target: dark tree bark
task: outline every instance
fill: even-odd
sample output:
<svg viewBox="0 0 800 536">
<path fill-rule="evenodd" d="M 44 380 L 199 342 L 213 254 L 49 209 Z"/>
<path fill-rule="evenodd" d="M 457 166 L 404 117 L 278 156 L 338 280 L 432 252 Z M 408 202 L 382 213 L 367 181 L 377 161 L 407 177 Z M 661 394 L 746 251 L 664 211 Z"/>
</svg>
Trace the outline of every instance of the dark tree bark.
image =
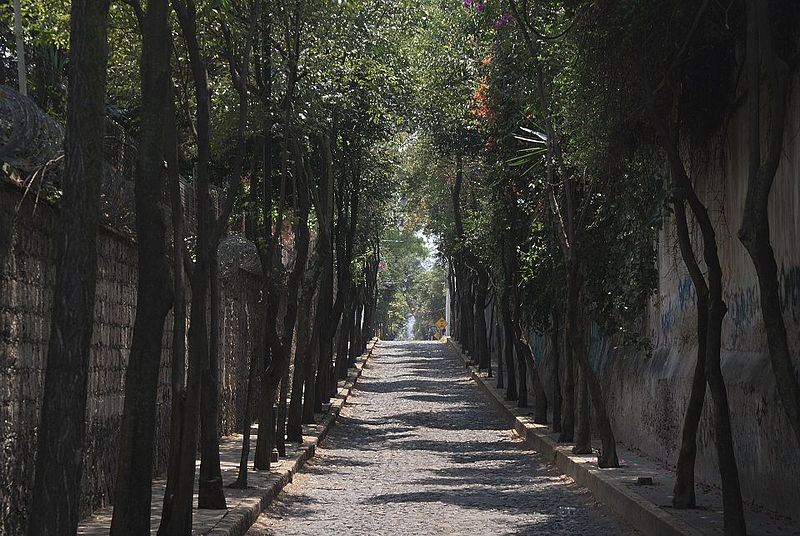
<svg viewBox="0 0 800 536">
<path fill-rule="evenodd" d="M 176 120 L 176 112 L 173 89 L 170 83 L 168 90 L 168 100 L 165 127 L 165 158 L 169 179 L 171 215 L 173 230 L 173 291 L 174 295 L 173 308 L 173 328 L 171 378 L 170 442 L 168 460 L 168 474 L 165 497 L 174 497 L 177 484 L 175 472 L 179 466 L 180 446 L 182 442 L 182 424 L 185 417 L 186 387 L 186 299 L 184 258 L 184 214 L 178 165 L 178 144 Z"/>
<path fill-rule="evenodd" d="M 480 370 L 490 370 L 490 357 L 487 339 L 485 315 L 486 299 L 488 283 L 488 275 L 482 270 L 477 274 L 475 289 L 475 298 L 473 314 L 475 321 L 474 325 L 475 355 Z"/>
<path fill-rule="evenodd" d="M 316 405 L 318 369 L 319 366 L 318 357 L 320 333 L 319 324 L 319 317 L 314 307 L 314 320 L 312 324 L 311 336 L 308 342 L 307 356 L 308 362 L 304 379 L 304 395 L 302 403 L 301 418 L 301 424 L 315 424 L 315 405 Z"/>
<path fill-rule="evenodd" d="M 201 459 L 199 476 L 198 509 L 226 509 L 227 505 L 224 494 L 219 451 L 219 380 L 220 338 L 221 322 L 220 315 L 222 311 L 218 256 L 215 246 L 210 252 L 209 280 L 210 306 L 209 365 L 202 373 L 201 388 L 200 423 L 200 449 Z"/>
<path fill-rule="evenodd" d="M 572 453 L 586 455 L 592 453 L 592 447 L 590 404 L 588 389 L 588 384 L 583 370 L 579 366 L 576 372 L 576 395 L 575 418 L 576 416 L 574 445 L 572 449 Z"/>
<path fill-rule="evenodd" d="M 57 230 L 57 263 L 41 417 L 38 430 L 36 466 L 28 534 L 32 536 L 58 536 L 75 533 L 78 525 L 80 484 L 83 467 L 86 401 L 90 346 L 93 326 L 97 262 L 96 239 L 103 168 L 104 116 L 107 55 L 107 21 L 109 5 L 107 1 L 72 0 L 70 26 L 70 66 L 68 78 L 67 117 L 65 144 L 65 168 L 62 180 L 61 216 Z"/>
<path fill-rule="evenodd" d="M 319 261 L 322 267 L 316 307 L 316 320 L 315 324 L 317 347 L 315 351 L 317 362 L 317 373 L 314 383 L 313 407 L 304 408 L 304 421 L 313 422 L 313 412 L 321 412 L 323 404 L 330 401 L 331 364 L 332 352 L 331 339 L 328 334 L 332 330 L 331 321 L 333 304 L 334 254 L 333 250 L 334 230 L 333 224 L 334 202 L 334 180 L 333 157 L 331 136 L 326 133 L 321 138 L 323 168 L 318 187 L 317 194 L 314 198 L 318 224 L 318 233 Z"/>
<path fill-rule="evenodd" d="M 160 204 L 164 187 L 163 165 L 166 128 L 165 119 L 172 107 L 168 105 L 170 77 L 170 47 L 167 0 L 152 0 L 147 3 L 147 9 L 142 28 L 141 86 L 142 90 L 141 123 L 135 189 L 138 274 L 136 313 L 125 385 L 125 394 L 111 529 L 111 535 L 137 535 L 150 532 L 151 488 L 156 405 L 164 323 L 172 301 L 173 294 L 167 257 L 166 231 Z"/>
<path fill-rule="evenodd" d="M 287 399 L 289 391 L 290 372 L 291 354 L 291 341 L 290 339 L 289 346 L 286 350 L 289 355 L 287 355 L 287 365 L 284 369 L 280 385 L 278 402 L 276 415 L 275 438 L 275 445 L 280 457 L 286 457 L 286 431 L 287 409 Z"/>
<path fill-rule="evenodd" d="M 515 341 L 518 359 L 525 362 L 529 368 L 534 388 L 534 422 L 538 424 L 547 424 L 547 407 L 548 401 L 540 378 L 539 369 L 536 364 L 532 350 L 517 317 L 514 322 Z M 515 316 L 519 314 L 515 311 Z M 515 310 L 518 310 L 518 305 Z"/>
<path fill-rule="evenodd" d="M 297 253 L 294 266 L 290 275 L 287 292 L 287 308 L 284 320 L 282 336 L 278 337 L 274 325 L 269 329 L 273 332 L 267 338 L 272 341 L 277 341 L 271 350 L 273 357 L 266 374 L 268 394 L 267 399 L 273 401 L 279 381 L 288 382 L 288 372 L 291 348 L 298 311 L 298 294 L 306 267 L 310 237 L 308 226 L 309 206 L 309 199 L 308 188 L 304 174 L 301 172 L 296 175 L 298 180 L 297 189 L 299 200 L 298 221 L 295 236 L 295 245 Z M 279 434 L 275 439 L 280 450 L 282 442 L 285 456 L 285 420 L 283 427 L 278 426 Z M 294 15 L 299 18 L 299 12 Z"/>
<path fill-rule="evenodd" d="M 727 310 L 722 293 L 722 274 L 715 231 L 705 206 L 697 196 L 687 173 L 678 149 L 678 136 L 677 125 L 668 122 L 666 127 L 656 116 L 655 121 L 666 153 L 673 184 L 673 197 L 680 202 L 687 201 L 699 226 L 703 242 L 703 257 L 708 270 L 708 312 L 706 338 L 705 373 L 711 394 L 714 412 L 715 444 L 717 452 L 723 491 L 724 520 L 725 532 L 734 536 L 746 534 L 746 530 L 737 468 L 731 430 L 727 392 L 720 366 L 721 338 L 721 325 Z"/>
<path fill-rule="evenodd" d="M 562 429 L 561 414 L 561 408 L 563 403 L 559 369 L 561 365 L 560 360 L 561 351 L 560 344 L 560 313 L 557 307 L 553 307 L 551 317 L 551 326 L 549 334 L 551 342 L 553 367 L 552 384 L 553 393 L 552 406 L 553 417 L 551 429 L 553 433 L 560 433 Z"/>
<path fill-rule="evenodd" d="M 516 352 L 516 357 L 518 381 L 518 393 L 517 406 L 523 408 L 528 407 L 528 375 L 527 364 L 523 356 Z M 517 347 L 517 345 L 515 341 L 516 337 L 512 338 L 513 343 L 512 346 Z"/>
<path fill-rule="evenodd" d="M 338 328 L 338 342 L 334 373 L 331 380 L 330 395 L 336 395 L 338 381 L 347 378 L 348 353 L 347 348 L 352 322 L 353 284 L 350 264 L 352 260 L 352 254 L 357 226 L 360 187 L 361 185 L 360 156 L 358 149 L 351 148 L 350 160 L 352 161 L 349 174 L 352 178 L 350 182 L 349 196 L 345 184 L 348 173 L 342 172 L 340 178 L 338 218 L 336 228 L 337 292 L 333 307 L 332 319 L 328 336 L 331 341 L 336 337 Z M 349 203 L 344 202 L 349 197 Z"/>
<path fill-rule="evenodd" d="M 719 262 L 713 228 L 710 224 L 710 219 L 700 225 L 704 235 L 705 259 L 709 275 L 709 298 L 706 367 L 706 375 L 714 406 L 715 440 L 723 488 L 724 523 L 726 535 L 746 535 L 746 530 L 739 481 L 732 436 L 727 391 L 721 369 L 720 362 L 722 323 L 728 309 L 722 297 L 722 272 Z"/>
<path fill-rule="evenodd" d="M 192 525 L 192 504 L 196 462 L 200 407 L 203 375 L 210 365 L 208 330 L 208 295 L 212 261 L 220 238 L 232 211 L 241 177 L 241 168 L 229 178 L 228 187 L 219 217 L 212 222 L 209 188 L 210 138 L 210 97 L 205 60 L 198 40 L 197 15 L 194 0 L 173 0 L 172 2 L 187 49 L 196 103 L 196 122 L 197 160 L 194 184 L 197 207 L 197 222 L 196 259 L 191 268 L 190 282 L 192 294 L 188 352 L 188 372 L 183 405 L 179 452 L 175 459 L 177 465 L 168 469 L 168 488 L 175 492 L 165 494 L 159 535 L 190 534 Z M 214 438 L 214 448 L 218 450 L 218 438 Z"/>
<path fill-rule="evenodd" d="M 517 378 L 514 361 L 514 345 L 513 322 L 510 303 L 510 290 L 505 286 L 501 292 L 500 306 L 501 308 L 501 319 L 503 331 L 503 341 L 502 348 L 506 374 L 506 399 L 510 401 L 514 401 L 518 399 L 517 386 Z"/>
<path fill-rule="evenodd" d="M 333 263 L 332 238 L 321 235 L 320 240 L 326 243 L 325 257 L 323 267 L 320 284 L 320 288 L 317 305 L 317 321 L 318 325 L 317 374 L 314 390 L 314 412 L 321 412 L 323 404 L 329 403 L 331 392 L 330 386 L 331 379 L 334 375 L 332 369 L 332 358 L 333 354 L 332 341 L 328 333 L 333 330 L 331 316 L 333 305 L 334 270 Z"/>
<path fill-rule="evenodd" d="M 263 144 L 263 179 L 261 185 L 261 212 L 265 222 L 260 232 L 264 239 L 255 241 L 261 265 L 263 282 L 262 292 L 265 302 L 265 312 L 262 325 L 264 341 L 263 352 L 264 369 L 260 375 L 260 400 L 258 406 L 258 418 L 257 441 L 254 457 L 254 468 L 258 470 L 268 470 L 271 452 L 272 430 L 274 430 L 273 407 L 274 399 L 269 399 L 266 371 L 271 360 L 270 346 L 266 339 L 270 326 L 274 326 L 277 320 L 277 313 L 271 290 L 272 282 L 275 275 L 274 259 L 277 255 L 277 247 L 276 240 L 279 235 L 280 221 L 273 222 L 273 140 L 272 65 L 272 22 L 270 10 L 265 10 L 262 16 L 261 55 L 263 66 L 257 65 L 256 73 L 260 84 L 262 105 L 264 109 Z M 276 229 L 274 234 L 272 227 L 274 222 Z"/>
<path fill-rule="evenodd" d="M 288 410 L 288 421 L 286 429 L 286 435 L 289 442 L 302 443 L 303 439 L 302 427 L 303 391 L 313 361 L 310 356 L 312 337 L 311 333 L 314 320 L 312 309 L 312 304 L 319 275 L 319 264 L 310 272 L 301 291 L 301 297 L 298 308 L 300 312 L 298 317 L 297 328 L 294 374 L 292 378 L 290 404 Z M 313 395 L 309 392 L 306 396 Z"/>
<path fill-rule="evenodd" d="M 694 472 L 697 450 L 697 433 L 702 413 L 706 391 L 706 380 L 705 367 L 708 318 L 708 288 L 692 247 L 685 210 L 685 200 L 673 199 L 678 241 L 683 261 L 687 268 L 696 293 L 698 343 L 695 367 L 689 401 L 686 409 L 676 470 L 676 479 L 673 491 L 672 505 L 676 508 L 696 508 L 696 501 Z"/>
<path fill-rule="evenodd" d="M 799 445 L 800 441 L 800 384 L 789 347 L 781 304 L 777 265 L 770 239 L 769 210 L 769 196 L 783 152 L 783 142 L 786 119 L 786 108 L 790 93 L 790 67 L 776 54 L 769 15 L 770 3 L 747 0 L 747 51 L 749 119 L 750 139 L 748 185 L 741 225 L 738 236 L 751 258 L 758 278 L 762 316 L 778 394 Z M 762 125 L 765 125 L 766 151 L 762 158 Z M 767 113 L 762 115 L 761 95 L 766 95 Z M 760 82 L 762 66 L 765 73 L 765 83 Z"/>
<path fill-rule="evenodd" d="M 493 328 L 494 335 L 493 340 L 494 352 L 497 357 L 497 376 L 496 387 L 502 390 L 505 386 L 503 357 L 501 328 L 497 311 L 498 306 L 495 303 L 494 310 L 495 319 L 493 321 L 494 330 Z"/>
<path fill-rule="evenodd" d="M 253 407 L 255 400 L 255 391 L 258 375 L 259 356 L 263 355 L 264 351 L 263 347 L 265 342 L 263 334 L 257 327 L 263 324 L 264 313 L 262 304 L 258 303 L 255 311 L 249 310 L 244 324 L 240 329 L 241 335 L 247 340 L 254 336 L 256 342 L 249 346 L 248 367 L 248 375 L 245 412 L 244 417 L 242 447 L 237 479 L 230 487 L 240 489 L 248 488 L 248 466 L 251 438 L 251 427 L 253 423 Z M 241 299 L 246 303 L 248 298 L 243 291 Z M 257 328 L 251 331 L 250 325 Z M 252 335 L 252 331 L 257 333 Z"/>
<path fill-rule="evenodd" d="M 364 321 L 362 327 L 361 341 L 365 348 L 368 343 L 375 335 L 375 313 L 377 302 L 377 277 L 380 260 L 380 237 L 376 235 L 373 247 L 373 254 L 366 264 L 366 289 L 364 315 Z"/>
</svg>

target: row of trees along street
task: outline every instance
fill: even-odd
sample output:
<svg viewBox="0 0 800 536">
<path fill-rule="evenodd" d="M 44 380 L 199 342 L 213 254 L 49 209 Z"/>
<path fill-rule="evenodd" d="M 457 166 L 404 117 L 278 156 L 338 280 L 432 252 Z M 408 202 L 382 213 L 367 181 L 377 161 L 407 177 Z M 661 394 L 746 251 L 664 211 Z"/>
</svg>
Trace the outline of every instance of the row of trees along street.
<svg viewBox="0 0 800 536">
<path fill-rule="evenodd" d="M 744 0 L 730 2 L 530 0 L 342 0 L 73 0 L 69 2 L 21 1 L 30 98 L 64 128 L 63 165 L 55 169 L 58 256 L 28 535 L 66 535 L 76 531 L 84 444 L 87 376 L 96 282 L 96 238 L 102 195 L 104 124 L 113 119 L 136 140 L 134 200 L 138 279 L 135 320 L 128 358 L 111 533 L 138 535 L 149 532 L 157 383 L 166 320 L 172 310 L 172 404 L 167 482 L 159 535 L 190 535 L 196 452 L 200 451 L 199 508 L 226 508 L 225 484 L 246 488 L 248 469 L 269 470 L 272 448 L 285 455 L 285 443 L 302 441 L 303 424 L 312 423 L 379 325 L 391 338 L 402 334 L 407 310 L 418 316 L 420 337 L 443 312 L 443 287 L 450 289 L 454 338 L 521 408 L 533 404 L 536 422 L 547 423 L 580 453 L 591 453 L 593 431 L 603 443 L 596 463 L 608 469 L 620 464 L 604 378 L 588 355 L 587 336 L 592 322 L 621 348 L 647 355 L 652 344 L 642 319 L 658 283 L 656 239 L 666 228 L 693 289 L 696 362 L 682 421 L 673 506 L 694 509 L 697 436 L 706 399 L 712 408 L 713 435 L 724 501 L 726 535 L 746 532 L 730 407 L 721 365 L 727 275 L 720 259 L 718 226 L 695 176 L 725 159 L 724 142 L 733 129 L 747 141 L 744 202 L 737 213 L 726 213 L 755 268 L 764 336 L 777 392 L 796 447 L 800 442 L 800 394 L 796 355 L 787 328 L 785 299 L 770 227 L 770 194 L 797 117 L 788 107 L 797 77 L 800 11 L 796 2 Z M 223 484 L 219 457 L 220 241 L 238 231 L 255 247 L 262 281 L 258 331 L 263 339 L 249 357 L 245 425 L 238 479 Z M 11 16 L 0 34 L 2 83 L 16 85 L 18 51 Z M 556 365 L 545 375 L 531 333 L 550 340 Z M 420 232 L 435 240 L 438 264 L 429 267 Z M 22 182 L 38 175 L 13 164 L 6 172 Z M 250 451 L 250 423 L 259 423 L 255 452 Z M 183 203 L 182 181 L 190 185 L 193 203 Z"/>
</svg>

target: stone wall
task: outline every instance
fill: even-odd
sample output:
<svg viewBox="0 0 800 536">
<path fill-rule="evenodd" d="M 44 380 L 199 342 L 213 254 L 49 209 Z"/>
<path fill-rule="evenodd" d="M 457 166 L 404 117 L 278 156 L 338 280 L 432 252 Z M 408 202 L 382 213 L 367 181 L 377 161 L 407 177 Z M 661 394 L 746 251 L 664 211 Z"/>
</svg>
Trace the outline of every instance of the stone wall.
<svg viewBox="0 0 800 536">
<path fill-rule="evenodd" d="M 43 386 L 55 265 L 53 231 L 57 221 L 56 209 L 31 193 L 26 198 L 16 186 L 2 183 L 0 187 L 0 438 L 2 445 L 0 470 L 0 534 L 22 534 L 33 479 L 36 432 Z M 95 508 L 108 503 L 113 492 L 118 438 L 123 402 L 124 376 L 132 334 L 136 299 L 136 247 L 132 239 L 102 227 L 98 235 L 98 273 L 94 331 L 91 348 L 87 411 L 85 467 L 82 482 L 81 512 L 85 515 Z M 246 395 L 247 358 L 252 345 L 249 335 L 259 332 L 248 328 L 256 308 L 260 284 L 255 276 L 237 268 L 223 281 L 222 352 L 220 363 L 221 394 L 220 433 L 228 434 L 241 429 Z M 172 315 L 166 321 L 157 404 L 155 455 L 155 472 L 162 475 L 166 468 L 170 406 L 170 383 Z"/>
</svg>

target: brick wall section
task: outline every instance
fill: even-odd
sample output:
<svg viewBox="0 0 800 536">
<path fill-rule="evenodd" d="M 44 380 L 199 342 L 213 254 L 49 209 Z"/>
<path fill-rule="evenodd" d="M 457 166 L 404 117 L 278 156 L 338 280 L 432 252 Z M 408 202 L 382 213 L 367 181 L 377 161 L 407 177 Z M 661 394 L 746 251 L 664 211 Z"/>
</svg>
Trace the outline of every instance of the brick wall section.
<svg viewBox="0 0 800 536">
<path fill-rule="evenodd" d="M 43 386 L 55 265 L 53 231 L 57 222 L 57 211 L 31 193 L 24 200 L 20 189 L 3 182 L 0 186 L 0 440 L 2 444 L 0 465 L 0 535 L 14 535 L 23 533 L 33 477 L 36 429 Z M 81 514 L 108 503 L 113 491 L 119 430 L 123 404 L 124 376 L 133 329 L 136 295 L 136 249 L 133 240 L 102 227 L 98 234 L 98 274 L 94 332 L 91 349 L 87 412 L 85 467 L 82 482 Z M 248 335 L 259 331 L 248 328 L 256 309 L 260 283 L 255 276 L 237 269 L 223 281 L 222 358 L 220 362 L 221 396 L 220 433 L 227 434 L 240 430 L 245 407 L 247 359 L 253 344 Z M 157 407 L 155 453 L 155 469 L 158 475 L 165 472 L 169 444 L 170 386 L 170 351 L 172 335 L 172 314 L 166 321 Z"/>
</svg>

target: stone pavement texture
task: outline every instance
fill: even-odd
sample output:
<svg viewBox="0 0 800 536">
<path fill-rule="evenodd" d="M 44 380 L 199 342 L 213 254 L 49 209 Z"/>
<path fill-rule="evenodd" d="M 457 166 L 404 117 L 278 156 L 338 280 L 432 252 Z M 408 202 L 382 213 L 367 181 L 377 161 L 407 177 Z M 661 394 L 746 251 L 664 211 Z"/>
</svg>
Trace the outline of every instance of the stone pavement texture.
<svg viewBox="0 0 800 536">
<path fill-rule="evenodd" d="M 590 494 L 559 473 L 531 451 L 523 448 L 521 441 L 487 403 L 486 396 L 476 388 L 449 346 L 432 342 L 397 343 L 381 342 L 335 426 L 317 452 L 317 457 L 303 469 L 248 531 L 249 536 L 284 535 L 381 535 L 474 534 L 623 535 L 636 533 L 592 499 Z"/>
</svg>

